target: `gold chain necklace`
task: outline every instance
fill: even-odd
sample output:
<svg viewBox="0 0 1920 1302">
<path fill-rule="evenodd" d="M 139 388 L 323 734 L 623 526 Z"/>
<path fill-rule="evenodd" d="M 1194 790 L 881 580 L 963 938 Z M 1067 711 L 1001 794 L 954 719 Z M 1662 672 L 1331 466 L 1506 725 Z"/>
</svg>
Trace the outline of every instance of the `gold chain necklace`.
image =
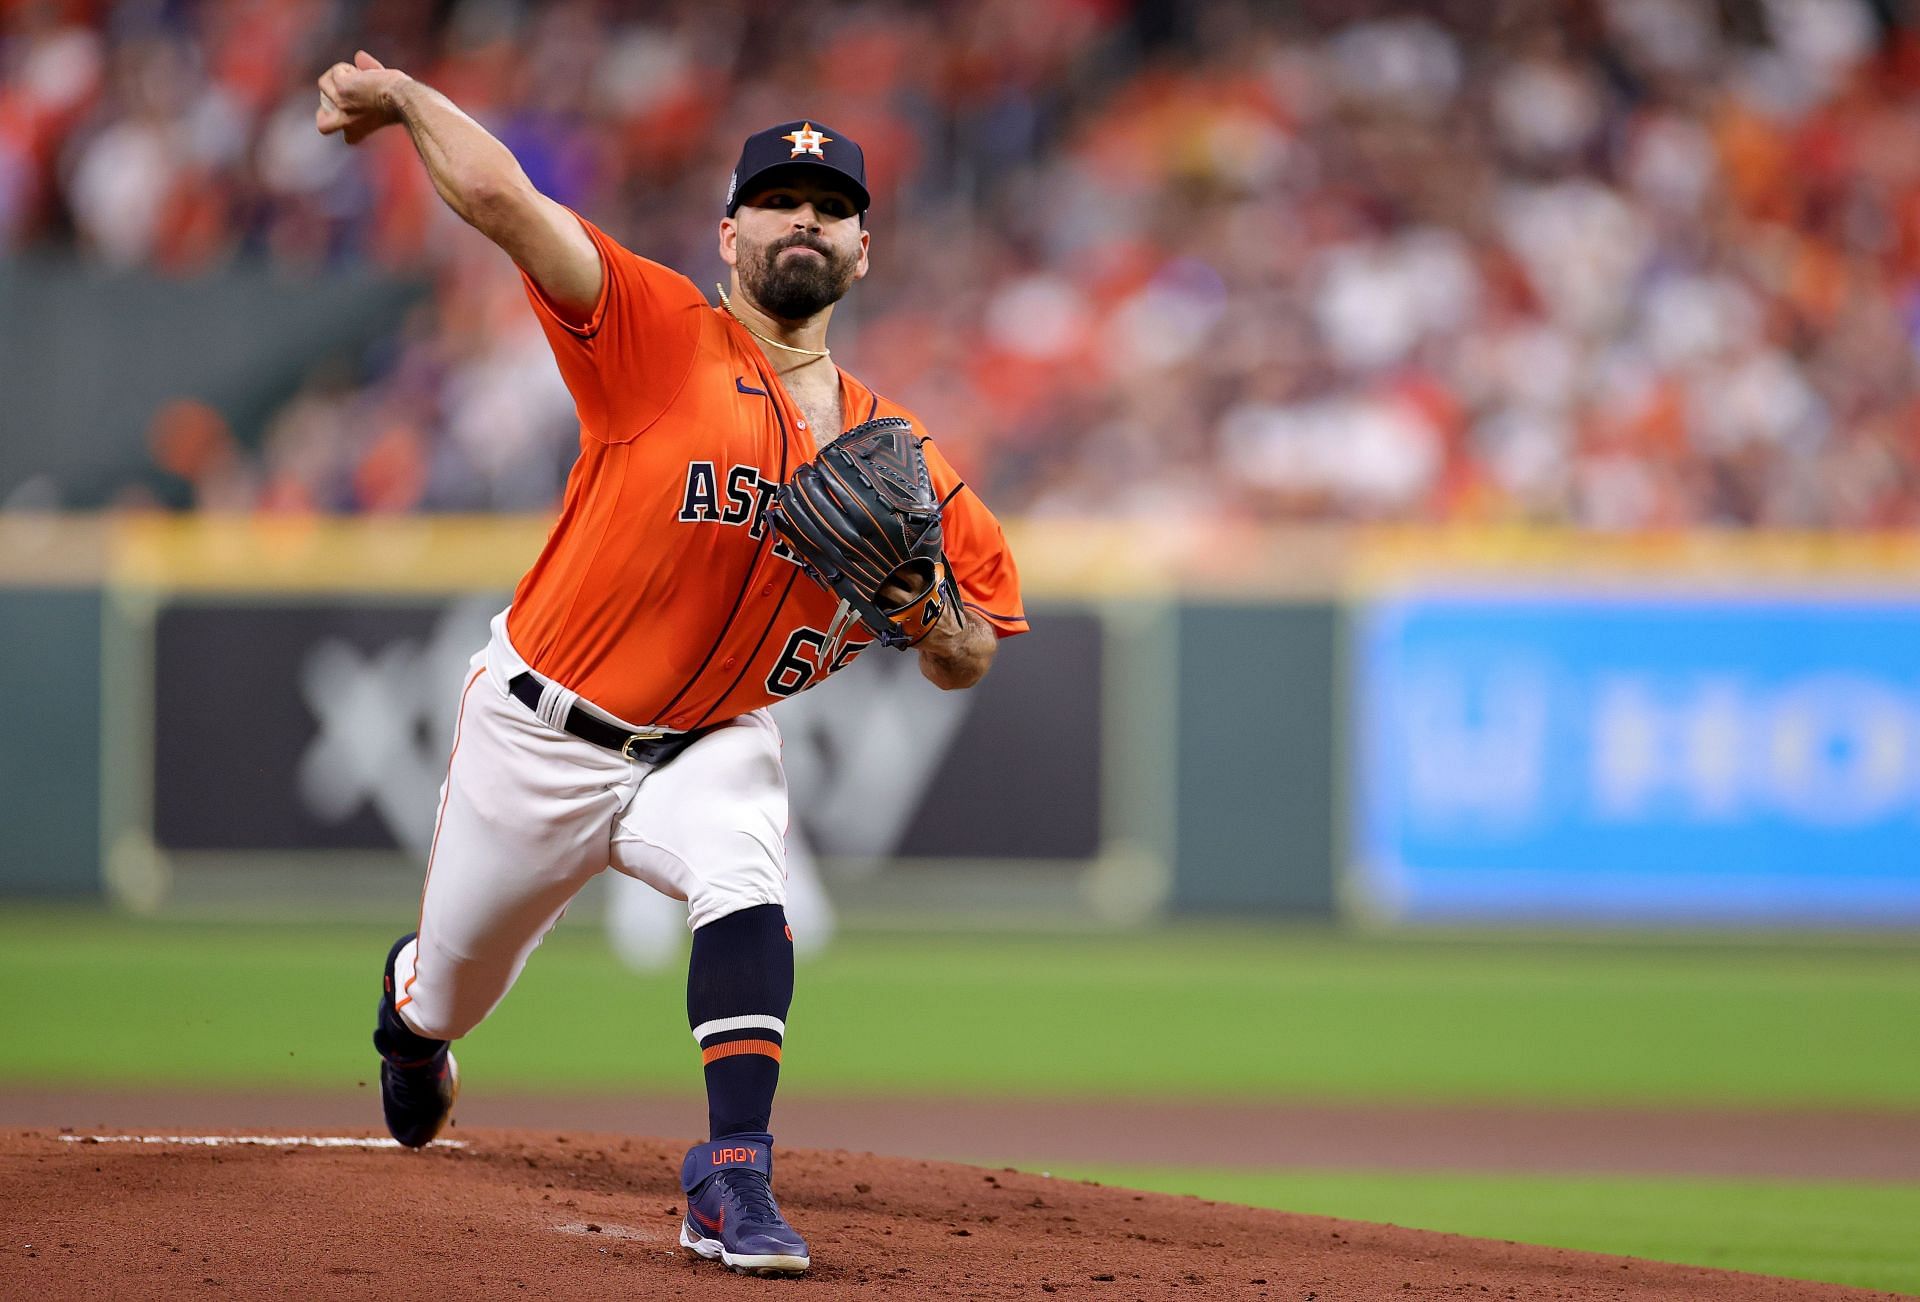
<svg viewBox="0 0 1920 1302">
<path fill-rule="evenodd" d="M 732 306 L 726 290 L 716 281 L 716 290 L 724 308 L 731 317 L 757 339 L 763 343 L 781 350 L 813 358 L 830 358 L 830 349 L 812 350 L 789 345 L 767 337 L 756 330 L 742 319 Z"/>
</svg>

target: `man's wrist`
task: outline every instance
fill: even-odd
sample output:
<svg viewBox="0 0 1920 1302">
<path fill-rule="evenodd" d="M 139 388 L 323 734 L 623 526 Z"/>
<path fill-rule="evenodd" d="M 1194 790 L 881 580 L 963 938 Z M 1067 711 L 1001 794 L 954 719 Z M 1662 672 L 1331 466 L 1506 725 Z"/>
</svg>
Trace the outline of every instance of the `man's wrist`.
<svg viewBox="0 0 1920 1302">
<path fill-rule="evenodd" d="M 936 656 L 945 657 L 951 656 L 963 647 L 966 636 L 966 616 L 963 608 L 956 603 L 943 610 L 935 626 L 921 643 L 921 647 Z"/>
<path fill-rule="evenodd" d="M 414 93 L 419 89 L 419 84 L 406 74 L 399 74 L 382 90 L 380 99 L 388 120 L 394 123 L 405 123 Z"/>
</svg>

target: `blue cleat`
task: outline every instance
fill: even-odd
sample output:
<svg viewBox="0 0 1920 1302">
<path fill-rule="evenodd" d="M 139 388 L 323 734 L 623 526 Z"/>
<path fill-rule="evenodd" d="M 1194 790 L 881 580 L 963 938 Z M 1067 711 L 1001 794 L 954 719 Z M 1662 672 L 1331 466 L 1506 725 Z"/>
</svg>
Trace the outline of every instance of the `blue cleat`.
<svg viewBox="0 0 1920 1302">
<path fill-rule="evenodd" d="M 380 1081 L 384 1117 L 390 1133 L 401 1145 L 415 1149 L 426 1146 L 441 1132 L 450 1117 L 459 1087 L 458 1069 L 447 1042 L 422 1037 L 400 1019 L 396 1005 L 394 965 L 400 950 L 415 937 L 412 932 L 396 941 L 386 960 L 378 1023 L 372 1041 L 381 1054 Z"/>
<path fill-rule="evenodd" d="M 762 1132 L 730 1136 L 691 1148 L 683 1161 L 682 1186 L 688 1197 L 688 1211 L 681 1228 L 680 1245 L 704 1259 L 717 1260 L 734 1271 L 766 1277 L 805 1273 L 810 1263 L 806 1241 L 788 1225 L 771 1193 L 771 1135 Z"/>
</svg>

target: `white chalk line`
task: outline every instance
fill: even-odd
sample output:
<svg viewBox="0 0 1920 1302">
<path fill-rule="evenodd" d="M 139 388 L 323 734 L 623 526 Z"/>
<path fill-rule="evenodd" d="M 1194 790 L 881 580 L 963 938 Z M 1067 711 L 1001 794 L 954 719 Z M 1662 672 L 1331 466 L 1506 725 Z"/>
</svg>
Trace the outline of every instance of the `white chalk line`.
<svg viewBox="0 0 1920 1302">
<path fill-rule="evenodd" d="M 400 1148 L 398 1142 L 390 1138 L 319 1136 L 204 1135 L 198 1136 L 144 1135 L 87 1135 L 61 1134 L 60 1141 L 71 1143 L 128 1143 L 154 1145 L 298 1147 L 335 1148 Z M 429 1146 L 460 1149 L 468 1146 L 463 1140 L 433 1140 Z"/>
<path fill-rule="evenodd" d="M 670 1236 L 626 1225 L 606 1222 L 571 1222 L 553 1226 L 557 1232 L 573 1235 L 603 1235 L 610 1239 L 632 1242 L 653 1243 L 666 1242 Z"/>
</svg>

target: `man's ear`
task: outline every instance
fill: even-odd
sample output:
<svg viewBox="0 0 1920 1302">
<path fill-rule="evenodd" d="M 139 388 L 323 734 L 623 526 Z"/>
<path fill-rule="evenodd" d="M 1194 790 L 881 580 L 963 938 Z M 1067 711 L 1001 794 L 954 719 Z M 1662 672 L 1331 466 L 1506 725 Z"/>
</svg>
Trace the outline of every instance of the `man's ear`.
<svg viewBox="0 0 1920 1302">
<path fill-rule="evenodd" d="M 860 253 L 854 276 L 856 280 L 864 278 L 869 268 L 870 233 L 862 228 L 859 238 Z"/>
<path fill-rule="evenodd" d="M 728 267 L 737 266 L 737 222 L 731 218 L 721 218 L 718 230 L 718 246 L 720 255 Z"/>
</svg>

